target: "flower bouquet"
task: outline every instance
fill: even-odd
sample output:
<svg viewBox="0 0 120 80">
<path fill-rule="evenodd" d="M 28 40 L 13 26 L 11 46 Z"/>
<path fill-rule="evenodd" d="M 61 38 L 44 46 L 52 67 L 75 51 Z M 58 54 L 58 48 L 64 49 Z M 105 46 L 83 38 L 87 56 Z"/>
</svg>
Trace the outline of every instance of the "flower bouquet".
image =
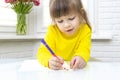
<svg viewBox="0 0 120 80">
<path fill-rule="evenodd" d="M 26 23 L 26 14 L 30 13 L 30 12 L 32 9 L 33 5 L 38 6 L 39 6 L 40 2 L 39 0 L 5 0 L 6 3 L 10 3 L 11 4 L 11 8 L 16 12 L 17 16 L 17 24 L 16 33 L 19 35 L 25 35 L 27 30 L 25 29 L 27 29 L 26 26 L 27 26 Z"/>
</svg>

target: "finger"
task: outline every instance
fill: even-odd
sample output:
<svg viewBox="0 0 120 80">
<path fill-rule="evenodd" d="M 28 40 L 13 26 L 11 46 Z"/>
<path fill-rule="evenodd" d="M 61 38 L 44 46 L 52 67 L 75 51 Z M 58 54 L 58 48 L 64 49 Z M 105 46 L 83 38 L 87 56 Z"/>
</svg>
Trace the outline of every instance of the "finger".
<svg viewBox="0 0 120 80">
<path fill-rule="evenodd" d="M 60 59 L 59 59 L 55 57 L 54 56 L 52 60 L 55 62 L 60 62 Z"/>
<path fill-rule="evenodd" d="M 77 60 L 76 60 L 73 66 L 73 70 L 79 69 L 80 62 Z"/>
<path fill-rule="evenodd" d="M 76 65 L 73 65 L 72 69 L 75 70 L 76 70 Z"/>
<path fill-rule="evenodd" d="M 59 56 L 57 57 L 62 60 L 63 58 Z"/>
<path fill-rule="evenodd" d="M 72 69 L 76 61 L 76 59 L 72 59 L 70 63 L 70 68 Z"/>
<path fill-rule="evenodd" d="M 79 65 L 79 69 L 83 69 L 86 65 L 86 63 L 80 63 Z"/>
<path fill-rule="evenodd" d="M 52 65 L 58 67 L 62 66 L 61 63 L 53 60 L 50 60 L 50 65 Z"/>
<path fill-rule="evenodd" d="M 61 64 L 62 66 L 64 62 L 64 60 L 60 57 L 58 58 L 54 57 L 53 60 L 54 61 Z"/>
<path fill-rule="evenodd" d="M 78 69 L 79 65 L 80 64 L 76 61 L 74 65 L 73 66 L 73 70 L 74 70 Z"/>
<path fill-rule="evenodd" d="M 50 69 L 57 70 L 61 69 L 60 68 L 53 65 L 51 65 Z"/>
<path fill-rule="evenodd" d="M 51 69 L 57 70 L 61 68 L 60 67 L 52 64 L 50 64 L 49 67 Z"/>
<path fill-rule="evenodd" d="M 61 69 L 62 69 L 62 64 L 60 63 L 52 62 L 51 65 L 52 68 L 56 70 Z"/>
<path fill-rule="evenodd" d="M 64 62 L 63 58 L 59 56 L 58 56 L 60 63 L 63 64 Z"/>
</svg>

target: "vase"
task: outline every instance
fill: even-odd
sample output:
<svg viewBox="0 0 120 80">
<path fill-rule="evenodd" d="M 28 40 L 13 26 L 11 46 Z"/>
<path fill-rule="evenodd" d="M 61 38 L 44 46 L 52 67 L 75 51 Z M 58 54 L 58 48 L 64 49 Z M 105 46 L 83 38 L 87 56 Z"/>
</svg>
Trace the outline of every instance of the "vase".
<svg viewBox="0 0 120 80">
<path fill-rule="evenodd" d="M 17 14 L 17 23 L 16 34 L 19 35 L 26 35 L 26 30 L 27 32 L 26 28 L 27 30 L 26 19 L 26 14 L 24 14 L 20 13 L 22 14 Z"/>
</svg>

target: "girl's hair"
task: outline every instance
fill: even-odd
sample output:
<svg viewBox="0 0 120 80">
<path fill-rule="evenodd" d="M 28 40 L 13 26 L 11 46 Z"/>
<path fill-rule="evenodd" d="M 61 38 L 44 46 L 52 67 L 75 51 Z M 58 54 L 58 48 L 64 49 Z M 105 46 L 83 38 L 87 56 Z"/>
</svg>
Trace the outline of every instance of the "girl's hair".
<svg viewBox="0 0 120 80">
<path fill-rule="evenodd" d="M 49 6 L 50 10 L 49 8 L 50 12 L 50 15 L 53 21 L 55 19 L 53 18 L 58 18 L 59 17 L 69 15 L 67 14 L 71 13 L 71 11 L 73 11 L 79 13 L 83 18 L 90 28 L 91 28 L 90 23 L 87 16 L 86 12 L 84 8 L 81 0 L 50 0 Z"/>
</svg>

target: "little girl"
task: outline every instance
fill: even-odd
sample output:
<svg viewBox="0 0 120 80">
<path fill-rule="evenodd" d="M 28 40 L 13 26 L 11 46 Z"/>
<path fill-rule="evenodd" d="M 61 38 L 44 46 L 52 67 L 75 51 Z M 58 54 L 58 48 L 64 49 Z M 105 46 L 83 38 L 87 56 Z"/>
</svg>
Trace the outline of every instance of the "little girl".
<svg viewBox="0 0 120 80">
<path fill-rule="evenodd" d="M 55 53 L 58 57 L 59 55 L 59 59 L 55 57 L 52 56 L 46 47 L 42 44 L 40 46 L 38 50 L 37 57 L 38 61 L 43 65 L 50 68 L 51 69 L 58 70 L 62 69 L 62 67 L 64 60 L 66 61 L 70 61 L 70 68 L 75 70 L 76 69 L 81 69 L 85 67 L 90 57 L 90 53 L 91 39 L 91 28 L 85 11 L 82 4 L 81 0 L 50 0 L 49 9 L 50 7 L 50 15 L 54 23 L 48 26 L 48 30 L 44 38 L 44 39 L 49 46 Z"/>
</svg>

